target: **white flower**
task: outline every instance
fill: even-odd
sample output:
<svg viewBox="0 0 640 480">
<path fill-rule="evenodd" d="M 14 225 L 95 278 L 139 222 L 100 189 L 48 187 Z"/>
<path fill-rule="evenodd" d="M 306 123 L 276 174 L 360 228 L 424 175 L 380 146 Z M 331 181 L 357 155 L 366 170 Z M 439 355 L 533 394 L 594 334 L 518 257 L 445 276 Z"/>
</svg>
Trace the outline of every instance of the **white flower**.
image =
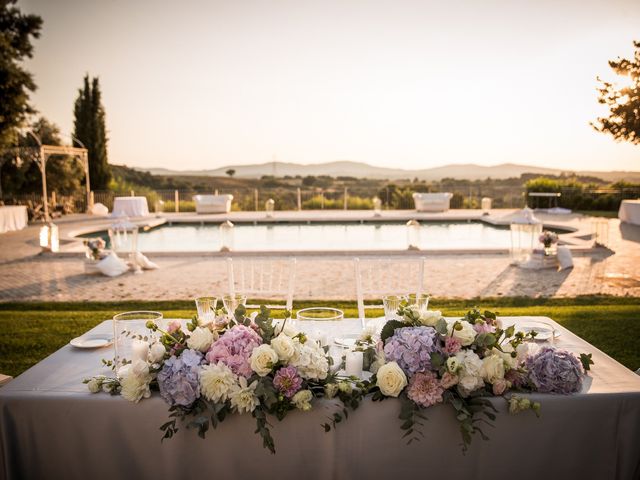
<svg viewBox="0 0 640 480">
<path fill-rule="evenodd" d="M 225 402 L 229 397 L 229 393 L 233 390 L 237 383 L 237 376 L 224 364 L 219 362 L 215 364 L 206 365 L 201 368 L 199 375 L 199 379 L 202 395 L 209 400 L 218 403 Z"/>
<path fill-rule="evenodd" d="M 359 337 L 359 341 L 364 342 L 369 342 L 373 340 L 373 339 L 376 335 L 377 329 L 375 325 L 367 325 L 363 330 L 360 335 Z"/>
<path fill-rule="evenodd" d="M 284 333 L 278 334 L 278 336 L 271 340 L 271 346 L 275 351 L 280 361 L 289 362 L 296 354 L 296 348 L 292 339 Z"/>
<path fill-rule="evenodd" d="M 428 326 L 435 327 L 436 324 L 442 317 L 441 311 L 423 309 L 420 311 L 420 315 L 419 320 L 422 325 Z"/>
<path fill-rule="evenodd" d="M 165 346 L 159 342 L 154 342 L 150 347 L 149 356 L 149 360 L 154 364 L 160 363 L 164 357 L 166 350 Z"/>
<path fill-rule="evenodd" d="M 117 373 L 120 379 L 121 391 L 121 395 L 126 399 L 133 402 L 138 402 L 143 398 L 148 398 L 150 394 L 149 384 L 152 379 L 147 362 L 139 359 L 120 368 Z"/>
<path fill-rule="evenodd" d="M 338 385 L 334 383 L 330 383 L 325 385 L 324 390 L 325 396 L 329 399 L 334 398 L 337 393 L 339 389 Z"/>
<path fill-rule="evenodd" d="M 273 324 L 275 331 L 279 335 L 283 334 L 289 337 L 295 337 L 299 332 L 292 324 L 292 320 L 290 319 L 286 320 L 274 319 L 272 324 Z"/>
<path fill-rule="evenodd" d="M 459 340 L 462 346 L 468 346 L 472 344 L 476 336 L 476 332 L 473 327 L 473 325 L 466 321 L 462 320 L 463 321 L 457 320 L 459 321 L 448 321 L 447 334 Z M 460 326 L 460 330 L 453 328 L 456 323 Z"/>
<path fill-rule="evenodd" d="M 382 393 L 387 396 L 399 397 L 398 396 L 407 384 L 407 379 L 405 374 L 396 362 L 390 362 L 380 367 L 377 372 L 377 385 Z"/>
<path fill-rule="evenodd" d="M 463 397 L 465 397 L 475 390 L 484 386 L 484 381 L 481 374 L 483 362 L 476 353 L 470 350 L 463 350 L 454 355 L 459 365 L 457 369 L 459 377 L 458 390 Z"/>
<path fill-rule="evenodd" d="M 448 371 L 453 374 L 457 373 L 458 369 L 461 367 L 459 358 L 455 356 L 454 356 L 447 358 L 446 364 Z"/>
<path fill-rule="evenodd" d="M 272 347 L 266 344 L 263 344 L 253 349 L 250 359 L 250 363 L 252 370 L 258 374 L 258 375 L 263 377 L 267 375 L 272 371 L 273 367 L 278 361 L 278 355 Z"/>
<path fill-rule="evenodd" d="M 492 384 L 496 381 L 504 378 L 505 370 L 505 362 L 502 356 L 498 354 L 492 354 L 487 356 L 482 360 L 482 364 L 481 373 L 483 379 L 487 382 Z"/>
<path fill-rule="evenodd" d="M 102 386 L 102 381 L 104 377 L 92 377 L 87 384 L 88 390 L 92 393 L 97 393 L 101 390 Z"/>
<path fill-rule="evenodd" d="M 202 352 L 206 352 L 211 346 L 214 340 L 214 336 L 211 330 L 207 328 L 200 327 L 196 327 L 191 334 L 187 340 L 187 344 L 189 348 Z"/>
<path fill-rule="evenodd" d="M 352 384 L 348 381 L 343 381 L 338 384 L 338 387 L 341 392 L 349 394 L 353 391 Z"/>
<path fill-rule="evenodd" d="M 325 353 L 321 346 L 317 343 L 312 341 L 308 341 L 301 343 L 295 338 L 294 343 L 296 354 L 290 359 L 289 363 L 297 368 L 298 372 L 302 378 L 308 379 L 321 380 L 327 377 L 329 366 L 327 358 Z"/>
<path fill-rule="evenodd" d="M 459 377 L 458 390 L 463 397 L 467 396 L 472 392 L 484 386 L 484 382 L 482 378 L 470 375 L 464 375 Z"/>
<path fill-rule="evenodd" d="M 305 411 L 309 411 L 312 407 L 310 403 L 313 397 L 312 391 L 308 390 L 301 390 L 294 395 L 292 399 L 292 403 L 299 409 Z"/>
<path fill-rule="evenodd" d="M 259 400 L 255 394 L 255 390 L 258 383 L 255 381 L 248 385 L 245 377 L 239 375 L 238 379 L 240 384 L 236 384 L 231 392 L 230 391 L 229 397 L 232 407 L 235 407 L 238 413 L 251 413 L 259 404 Z"/>
</svg>

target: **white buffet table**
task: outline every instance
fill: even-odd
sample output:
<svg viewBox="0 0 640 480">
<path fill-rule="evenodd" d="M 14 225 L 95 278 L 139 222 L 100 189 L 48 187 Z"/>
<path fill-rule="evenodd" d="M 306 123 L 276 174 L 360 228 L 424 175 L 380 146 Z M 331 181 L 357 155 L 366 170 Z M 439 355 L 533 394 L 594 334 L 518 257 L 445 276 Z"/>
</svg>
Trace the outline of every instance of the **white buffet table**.
<svg viewBox="0 0 640 480">
<path fill-rule="evenodd" d="M 620 206 L 618 216 L 622 223 L 624 222 L 636 225 L 640 225 L 640 200 L 623 200 Z"/>
<path fill-rule="evenodd" d="M 112 216 L 117 217 L 121 216 L 132 217 L 140 217 L 149 215 L 149 211 L 146 197 L 139 196 L 137 197 L 117 197 L 114 199 Z"/>
<path fill-rule="evenodd" d="M 5 233 L 11 231 L 15 231 L 20 230 L 26 227 L 28 222 L 27 206 L 2 206 L 0 209 L 0 233 Z"/>
<path fill-rule="evenodd" d="M 157 393 L 135 405 L 119 396 L 89 393 L 81 379 L 98 374 L 112 375 L 100 362 L 114 353 L 110 348 L 83 351 L 68 344 L 0 389 L 0 479 L 36 478 L 99 479 L 128 478 L 209 478 L 224 479 L 247 478 L 363 479 L 412 478 L 522 479 L 567 478 L 624 480 L 638 477 L 640 466 L 640 377 L 563 327 L 544 317 L 501 317 L 505 326 L 543 320 L 554 326 L 559 335 L 555 345 L 576 353 L 592 353 L 595 364 L 580 393 L 573 395 L 529 395 L 543 405 L 540 419 L 529 412 L 509 416 L 505 400 L 498 397 L 489 399 L 499 411 L 495 428 L 484 429 L 491 439 L 485 442 L 476 434 L 467 455 L 461 454 L 459 429 L 451 406 L 441 405 L 426 409 L 422 440 L 407 446 L 402 437 L 399 400 L 391 399 L 375 404 L 369 399 L 333 432 L 325 433 L 321 427 L 336 409 L 334 401 L 319 400 L 310 413 L 293 412 L 282 423 L 270 417 L 277 455 L 270 455 L 255 432 L 255 420 L 249 415 L 233 415 L 215 429 L 210 429 L 204 441 L 192 430 L 181 425 L 177 436 L 161 443 L 159 426 L 168 419 L 168 407 Z M 358 332 L 362 328 L 358 319 L 346 319 L 330 333 Z M 112 333 L 112 321 L 104 321 L 90 332 Z"/>
</svg>

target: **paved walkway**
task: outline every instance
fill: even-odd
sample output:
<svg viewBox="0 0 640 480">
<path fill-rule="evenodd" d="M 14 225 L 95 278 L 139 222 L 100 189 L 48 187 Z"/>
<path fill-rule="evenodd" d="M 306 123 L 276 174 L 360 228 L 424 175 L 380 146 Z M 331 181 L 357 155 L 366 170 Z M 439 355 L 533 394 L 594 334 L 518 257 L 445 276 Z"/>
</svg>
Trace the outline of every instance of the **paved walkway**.
<svg viewBox="0 0 640 480">
<path fill-rule="evenodd" d="M 39 253 L 36 225 L 21 231 L 0 235 L 0 301 L 88 301 L 188 299 L 200 295 L 220 295 L 227 291 L 227 277 L 224 257 L 190 255 L 150 257 L 162 268 L 139 275 L 130 273 L 114 278 L 85 274 L 83 260 L 78 256 L 60 256 Z M 434 296 L 469 298 L 479 296 L 495 296 L 568 297 L 587 294 L 600 294 L 640 296 L 640 227 L 622 224 L 612 219 L 609 223 L 609 240 L 612 251 L 602 248 L 574 256 L 574 269 L 558 272 L 551 270 L 527 270 L 509 265 L 508 254 L 447 254 L 426 256 L 425 283 L 429 292 Z M 297 278 L 294 296 L 298 299 L 355 299 L 355 279 L 352 257 L 336 255 L 317 256 L 302 256 L 298 258 Z M 409 290 L 409 278 L 400 269 L 389 273 L 400 291 Z M 71 217 L 56 222 L 63 228 L 77 228 L 78 222 L 87 220 L 82 216 Z"/>
</svg>

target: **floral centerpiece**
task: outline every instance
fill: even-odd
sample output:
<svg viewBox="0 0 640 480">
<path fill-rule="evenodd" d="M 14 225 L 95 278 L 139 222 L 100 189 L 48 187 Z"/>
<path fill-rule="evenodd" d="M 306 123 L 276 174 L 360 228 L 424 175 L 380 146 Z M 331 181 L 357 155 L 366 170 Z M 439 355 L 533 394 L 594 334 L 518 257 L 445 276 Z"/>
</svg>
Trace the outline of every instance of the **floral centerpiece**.
<svg viewBox="0 0 640 480">
<path fill-rule="evenodd" d="M 545 254 L 550 254 L 553 245 L 558 244 L 558 236 L 555 232 L 549 231 L 543 231 L 539 237 L 539 242 L 543 244 L 545 250 Z"/>
<path fill-rule="evenodd" d="M 96 238 L 92 238 L 84 239 L 83 243 L 86 249 L 86 255 L 87 259 L 95 261 L 99 261 L 106 256 L 104 250 L 106 246 L 105 242 L 102 238 L 98 237 Z"/>
<path fill-rule="evenodd" d="M 267 415 L 273 415 L 280 421 L 292 410 L 310 411 L 316 398 L 335 398 L 343 403 L 343 408 L 357 408 L 366 390 L 365 384 L 355 377 L 340 376 L 330 372 L 331 357 L 327 355 L 327 348 L 290 327 L 286 320 L 278 322 L 269 317 L 270 312 L 264 307 L 252 318 L 245 317 L 245 307 L 239 306 L 234 316 L 224 327 L 211 322 L 203 325 L 196 316 L 187 326 L 188 333 L 182 330 L 180 322 L 174 320 L 164 332 L 154 322 L 147 322 L 147 328 L 160 334 L 160 339 L 148 345 L 147 360 L 137 359 L 118 369 L 116 378 L 100 376 L 85 380 L 90 391 L 96 393 L 100 391 L 121 395 L 128 400 L 137 402 L 150 396 L 152 390 L 157 390 L 168 405 L 170 420 L 161 426 L 165 438 L 171 438 L 178 430 L 178 420 L 186 422 L 188 428 L 195 428 L 203 439 L 210 426 L 214 428 L 231 413 L 250 414 L 255 418 L 258 432 L 262 437 L 264 446 L 275 454 L 275 443 L 270 433 Z M 141 340 L 149 337 L 137 336 Z"/>
</svg>

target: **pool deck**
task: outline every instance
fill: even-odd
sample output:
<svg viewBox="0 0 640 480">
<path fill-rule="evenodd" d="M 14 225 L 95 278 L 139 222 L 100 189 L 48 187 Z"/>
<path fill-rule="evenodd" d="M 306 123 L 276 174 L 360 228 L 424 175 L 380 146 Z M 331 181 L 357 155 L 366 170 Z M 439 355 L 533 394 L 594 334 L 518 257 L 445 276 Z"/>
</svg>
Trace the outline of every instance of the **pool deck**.
<svg viewBox="0 0 640 480">
<path fill-rule="evenodd" d="M 608 220 L 609 248 L 591 248 L 590 234 L 593 218 L 576 215 L 553 215 L 536 214 L 547 224 L 575 231 L 561 236 L 565 243 L 570 243 L 574 252 L 574 269 L 559 271 L 553 269 L 529 270 L 510 265 L 509 255 L 504 252 L 440 252 L 426 251 L 301 253 L 295 252 L 272 254 L 234 252 L 230 255 L 218 252 L 148 254 L 161 268 L 138 275 L 129 273 L 113 278 L 85 273 L 82 249 L 78 249 L 79 240 L 71 237 L 79 232 L 105 230 L 113 219 L 79 215 L 71 215 L 55 221 L 61 232 L 64 254 L 41 253 L 38 243 L 38 230 L 42 224 L 34 224 L 21 231 L 0 234 L 0 302 L 15 301 L 98 301 L 186 299 L 205 294 L 221 295 L 226 292 L 227 280 L 225 260 L 228 256 L 247 257 L 255 255 L 279 257 L 298 256 L 296 283 L 294 299 L 355 300 L 355 277 L 352 258 L 369 256 L 408 259 L 423 255 L 426 259 L 425 286 L 433 296 L 466 298 L 499 296 L 566 297 L 589 294 L 600 294 L 640 296 L 640 227 L 621 223 L 616 219 Z M 135 220 L 143 224 L 160 224 L 166 221 L 177 222 L 265 221 L 265 212 L 233 212 L 227 215 L 168 214 L 163 218 L 150 217 Z M 276 212 L 275 221 L 311 221 L 309 217 L 323 221 L 374 221 L 372 211 L 328 211 Z M 380 221 L 404 221 L 414 218 L 422 220 L 454 220 L 479 219 L 483 215 L 477 210 L 455 210 L 440 214 L 420 214 L 413 211 L 384 211 Z M 493 210 L 485 221 L 505 222 L 512 210 Z M 408 281 L 401 273 L 396 280 L 399 291 L 408 290 Z"/>
</svg>

